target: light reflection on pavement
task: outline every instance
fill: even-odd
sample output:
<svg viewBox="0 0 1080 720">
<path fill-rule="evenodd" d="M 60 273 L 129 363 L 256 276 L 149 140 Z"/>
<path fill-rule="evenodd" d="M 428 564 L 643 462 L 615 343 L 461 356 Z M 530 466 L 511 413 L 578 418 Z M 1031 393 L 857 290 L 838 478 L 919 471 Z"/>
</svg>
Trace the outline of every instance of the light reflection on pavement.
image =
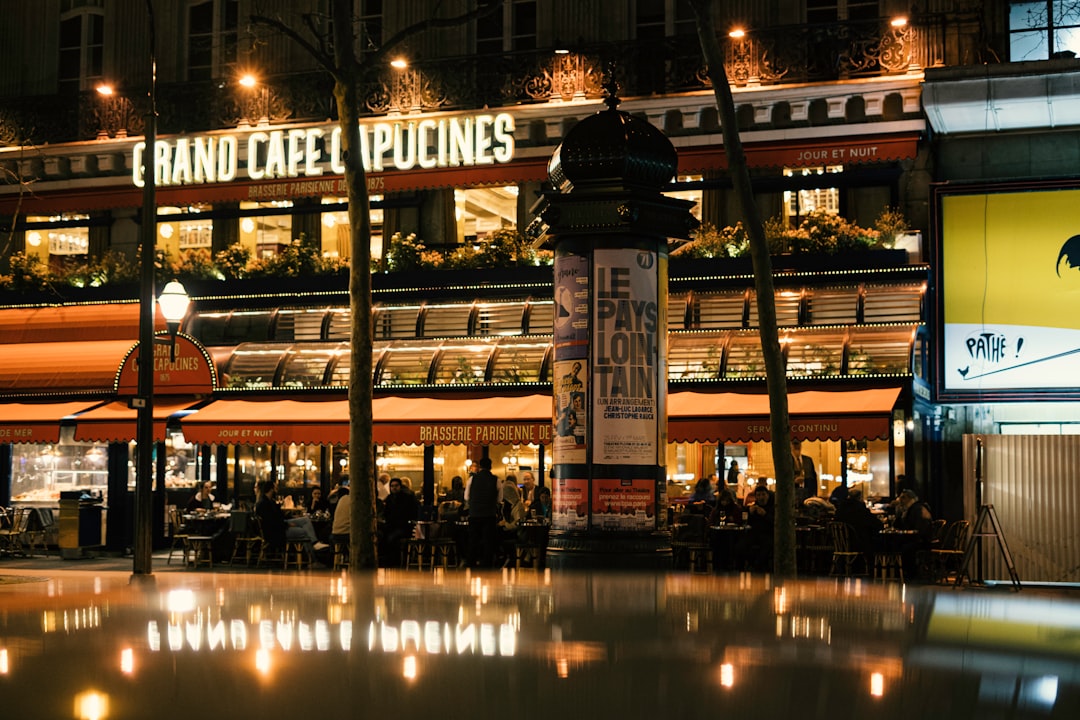
<svg viewBox="0 0 1080 720">
<path fill-rule="evenodd" d="M 1080 602 L 1048 594 L 903 586 L 862 581 L 799 581 L 777 586 L 766 576 L 711 577 L 680 574 L 399 572 L 360 574 L 272 574 L 158 573 L 151 582 L 130 584 L 130 573 L 19 572 L 8 574 L 4 577 L 33 581 L 0 583 L 0 716 L 7 718 L 413 718 L 469 718 L 498 712 L 515 718 L 683 718 L 710 717 L 891 718 L 1080 717 Z"/>
</svg>

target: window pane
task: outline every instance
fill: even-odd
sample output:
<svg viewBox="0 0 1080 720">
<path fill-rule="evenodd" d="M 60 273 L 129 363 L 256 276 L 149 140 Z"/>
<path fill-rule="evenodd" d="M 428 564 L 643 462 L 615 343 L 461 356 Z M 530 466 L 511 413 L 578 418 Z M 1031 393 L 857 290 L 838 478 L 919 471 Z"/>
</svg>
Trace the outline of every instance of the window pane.
<svg viewBox="0 0 1080 720">
<path fill-rule="evenodd" d="M 1023 33 L 1013 33 L 1010 38 L 1010 59 L 1015 62 L 1048 59 L 1049 55 L 1046 32 L 1025 32 Z"/>
<path fill-rule="evenodd" d="M 1072 57 L 1080 55 L 1080 28 L 1068 28 L 1066 29 L 1056 30 L 1054 36 L 1054 44 L 1055 56 L 1059 56 L 1059 53 L 1073 53 L 1065 55 L 1067 57 Z"/>
<path fill-rule="evenodd" d="M 61 48 L 81 47 L 82 41 L 81 31 L 82 25 L 82 16 L 78 16 L 62 21 L 60 25 L 60 33 L 59 44 Z"/>
</svg>

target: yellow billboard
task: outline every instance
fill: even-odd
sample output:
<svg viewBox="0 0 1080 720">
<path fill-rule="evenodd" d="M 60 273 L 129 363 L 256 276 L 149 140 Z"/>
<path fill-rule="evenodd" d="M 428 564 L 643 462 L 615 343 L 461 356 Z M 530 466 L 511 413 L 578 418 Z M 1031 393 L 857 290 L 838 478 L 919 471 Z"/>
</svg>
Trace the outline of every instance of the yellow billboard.
<svg viewBox="0 0 1080 720">
<path fill-rule="evenodd" d="M 941 285 L 944 315 L 944 389 L 949 390 L 1028 390 L 1080 388 L 1080 189 L 1049 190 L 942 196 L 941 201 Z"/>
</svg>

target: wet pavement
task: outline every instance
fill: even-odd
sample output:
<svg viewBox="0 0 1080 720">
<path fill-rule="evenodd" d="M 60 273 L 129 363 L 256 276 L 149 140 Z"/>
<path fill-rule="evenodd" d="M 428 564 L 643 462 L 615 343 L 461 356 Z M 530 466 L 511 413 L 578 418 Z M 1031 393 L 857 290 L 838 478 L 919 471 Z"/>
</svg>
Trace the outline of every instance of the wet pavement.
<svg viewBox="0 0 1080 720">
<path fill-rule="evenodd" d="M 803 580 L 776 585 L 767 575 L 704 576 L 684 574 L 499 571 L 488 573 L 383 571 L 350 575 L 323 570 L 297 572 L 189 571 L 161 559 L 152 578 L 132 582 L 129 559 L 63 561 L 53 558 L 0 561 L 0 718 L 49 718 L 468 718 L 495 714 L 517 718 L 713 718 L 730 713 L 746 718 L 1080 718 L 1080 592 L 1048 588 L 937 588 L 855 580 Z"/>
</svg>

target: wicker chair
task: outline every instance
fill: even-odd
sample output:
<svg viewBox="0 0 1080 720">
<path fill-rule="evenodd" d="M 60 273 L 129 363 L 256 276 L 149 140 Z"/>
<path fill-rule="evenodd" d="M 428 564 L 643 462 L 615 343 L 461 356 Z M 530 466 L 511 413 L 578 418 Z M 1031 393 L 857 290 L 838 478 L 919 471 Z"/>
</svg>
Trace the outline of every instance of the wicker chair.
<svg viewBox="0 0 1080 720">
<path fill-rule="evenodd" d="M 181 551 L 184 564 L 188 565 L 188 555 L 189 551 L 188 538 L 189 534 L 188 529 L 184 526 L 182 516 L 176 505 L 169 505 L 167 508 L 167 517 L 169 524 L 171 539 L 170 551 L 167 560 L 167 565 L 171 563 L 173 553 L 178 549 Z"/>
<path fill-rule="evenodd" d="M 835 521 L 829 523 L 828 528 L 833 546 L 830 576 L 840 576 L 847 577 L 867 574 L 866 561 L 865 555 L 854 547 L 854 531 L 848 523 Z"/>
</svg>

